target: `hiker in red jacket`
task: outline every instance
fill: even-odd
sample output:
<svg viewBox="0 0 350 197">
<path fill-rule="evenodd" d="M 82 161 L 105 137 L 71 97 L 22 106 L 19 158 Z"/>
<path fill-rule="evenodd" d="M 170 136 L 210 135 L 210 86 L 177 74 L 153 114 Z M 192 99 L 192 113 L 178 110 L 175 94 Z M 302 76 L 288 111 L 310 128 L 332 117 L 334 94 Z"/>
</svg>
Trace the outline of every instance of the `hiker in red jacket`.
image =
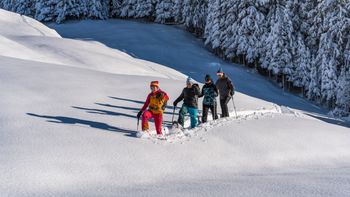
<svg viewBox="0 0 350 197">
<path fill-rule="evenodd" d="M 142 114 L 142 131 L 147 132 L 149 132 L 149 125 L 148 120 L 153 117 L 156 129 L 158 135 L 162 135 L 162 125 L 163 113 L 165 109 L 167 102 L 169 99 L 168 95 L 159 88 L 159 82 L 157 81 L 152 81 L 150 85 L 151 91 L 152 91 L 148 96 L 146 101 L 144 105 L 137 115 L 137 118 L 140 118 Z M 148 110 L 145 109 L 148 107 Z"/>
</svg>

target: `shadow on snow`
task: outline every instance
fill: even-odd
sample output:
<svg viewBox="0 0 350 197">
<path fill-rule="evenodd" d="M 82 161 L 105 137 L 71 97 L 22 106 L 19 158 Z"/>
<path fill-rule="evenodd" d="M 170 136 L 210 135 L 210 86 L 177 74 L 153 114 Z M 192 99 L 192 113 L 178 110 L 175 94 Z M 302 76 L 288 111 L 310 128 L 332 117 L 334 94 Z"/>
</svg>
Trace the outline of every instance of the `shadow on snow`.
<svg viewBox="0 0 350 197">
<path fill-rule="evenodd" d="M 102 130 L 116 132 L 120 132 L 125 134 L 130 137 L 136 137 L 137 131 L 123 128 L 116 127 L 105 123 L 95 121 L 87 120 L 64 116 L 54 116 L 42 115 L 31 113 L 27 113 L 27 115 L 39 118 L 47 119 L 47 122 L 54 123 L 73 125 L 77 125 L 77 124 L 89 126 L 89 127 Z M 99 106 L 112 108 L 117 109 L 131 110 L 131 113 L 124 113 L 106 110 L 102 109 L 88 108 L 84 107 L 72 106 L 72 108 L 85 111 L 90 114 L 104 115 L 113 116 L 123 116 L 129 118 L 135 119 L 135 125 L 137 120 L 136 115 L 140 108 L 121 106 L 99 103 L 94 103 Z M 108 97 L 110 98 L 119 100 L 123 101 L 132 102 L 144 105 L 144 102 L 125 98 L 113 97 Z M 171 126 L 173 122 L 169 121 L 163 120 L 163 126 Z M 165 112 L 164 114 L 172 115 L 172 112 Z M 173 106 L 167 106 L 168 109 L 173 109 Z M 152 118 L 149 122 L 154 122 Z M 178 116 L 178 113 L 173 114 Z M 140 123 L 141 125 L 141 118 Z"/>
<path fill-rule="evenodd" d="M 125 129 L 109 125 L 108 124 L 94 121 L 80 119 L 76 118 L 61 116 L 56 116 L 40 115 L 32 113 L 27 113 L 27 115 L 39 118 L 47 119 L 47 122 L 53 123 L 66 124 L 71 125 L 75 125 L 79 124 L 88 126 L 92 128 L 99 129 L 107 131 L 117 132 L 124 133 L 126 137 L 127 136 L 132 137 L 136 137 L 136 131 Z"/>
</svg>

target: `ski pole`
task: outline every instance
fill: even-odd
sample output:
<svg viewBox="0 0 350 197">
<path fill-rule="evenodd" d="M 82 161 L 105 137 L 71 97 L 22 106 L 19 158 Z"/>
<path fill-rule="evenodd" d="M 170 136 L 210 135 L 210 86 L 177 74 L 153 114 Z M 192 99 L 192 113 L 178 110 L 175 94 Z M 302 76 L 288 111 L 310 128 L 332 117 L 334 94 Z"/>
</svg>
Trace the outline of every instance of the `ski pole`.
<svg viewBox="0 0 350 197">
<path fill-rule="evenodd" d="M 139 117 L 137 120 L 137 131 L 139 131 Z"/>
<path fill-rule="evenodd" d="M 238 116 L 237 118 L 236 106 L 235 105 L 233 95 L 232 97 L 232 101 L 235 113 L 236 117 L 237 120 Z"/>
</svg>

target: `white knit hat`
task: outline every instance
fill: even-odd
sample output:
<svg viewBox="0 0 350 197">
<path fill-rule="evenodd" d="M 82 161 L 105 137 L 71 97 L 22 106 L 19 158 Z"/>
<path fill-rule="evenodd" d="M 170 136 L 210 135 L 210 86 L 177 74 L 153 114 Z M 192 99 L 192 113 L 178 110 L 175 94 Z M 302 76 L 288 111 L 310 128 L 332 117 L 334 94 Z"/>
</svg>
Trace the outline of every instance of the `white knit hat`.
<svg viewBox="0 0 350 197">
<path fill-rule="evenodd" d="M 196 82 L 190 77 L 188 77 L 186 81 L 187 84 L 194 84 Z"/>
</svg>

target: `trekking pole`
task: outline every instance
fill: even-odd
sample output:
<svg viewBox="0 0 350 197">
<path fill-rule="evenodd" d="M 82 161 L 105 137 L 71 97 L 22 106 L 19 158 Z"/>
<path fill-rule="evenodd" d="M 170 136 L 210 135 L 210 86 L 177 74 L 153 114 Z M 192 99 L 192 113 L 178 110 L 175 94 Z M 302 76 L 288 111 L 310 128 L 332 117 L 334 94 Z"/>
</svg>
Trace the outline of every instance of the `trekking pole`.
<svg viewBox="0 0 350 197">
<path fill-rule="evenodd" d="M 137 120 L 137 131 L 139 131 L 139 117 Z"/>
<path fill-rule="evenodd" d="M 176 107 L 174 105 L 173 109 L 172 118 L 172 124 L 174 122 L 174 118 L 175 110 Z"/>
<path fill-rule="evenodd" d="M 174 118 L 176 106 L 174 106 L 173 111 L 172 117 L 172 121 L 171 125 L 172 123 L 171 127 L 174 128 L 174 127 L 178 128 L 178 122 L 173 120 L 175 119 Z"/>
<path fill-rule="evenodd" d="M 235 105 L 233 95 L 232 97 L 232 101 L 235 113 L 236 117 L 236 119 L 238 119 L 236 110 L 236 106 Z"/>
</svg>

